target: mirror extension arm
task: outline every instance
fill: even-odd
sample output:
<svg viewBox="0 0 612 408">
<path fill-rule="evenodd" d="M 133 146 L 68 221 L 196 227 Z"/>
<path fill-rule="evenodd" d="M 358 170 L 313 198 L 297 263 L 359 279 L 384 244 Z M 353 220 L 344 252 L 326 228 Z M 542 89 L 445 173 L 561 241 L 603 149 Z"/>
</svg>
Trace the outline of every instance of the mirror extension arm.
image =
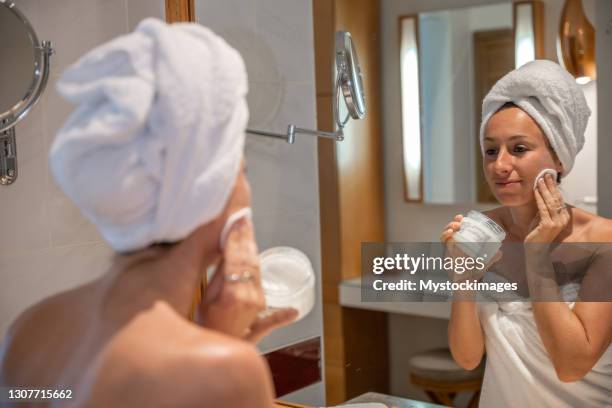
<svg viewBox="0 0 612 408">
<path fill-rule="evenodd" d="M 246 132 L 250 134 L 256 135 L 283 139 L 292 144 L 294 143 L 296 134 L 305 134 L 332 139 L 338 141 L 342 141 L 344 138 L 343 128 L 349 119 L 349 113 L 342 123 L 338 120 L 339 114 L 339 96 L 338 89 L 340 88 L 341 74 L 339 72 L 334 91 L 334 98 L 336 102 L 334 109 L 334 117 L 338 130 L 334 132 L 321 131 L 317 130 L 313 130 L 297 127 L 294 125 L 289 125 L 285 134 L 267 131 L 252 129 L 247 129 Z"/>
<path fill-rule="evenodd" d="M 294 125 L 289 125 L 286 134 L 264 131 L 252 129 L 247 129 L 247 133 L 257 135 L 285 139 L 288 143 L 292 144 L 294 143 L 296 134 L 307 134 L 327 138 L 333 139 L 337 141 L 340 141 L 344 139 L 342 128 L 338 131 L 334 132 L 327 132 L 315 130 L 306 129 L 297 127 Z"/>
<path fill-rule="evenodd" d="M 296 134 L 305 134 L 332 139 L 336 141 L 342 141 L 344 138 L 343 128 L 351 117 L 354 119 L 361 119 L 365 116 L 366 110 L 365 97 L 363 89 L 362 77 L 355 48 L 352 41 L 350 33 L 345 31 L 338 31 L 336 34 L 336 42 L 335 46 L 336 52 L 336 70 L 337 72 L 333 95 L 335 102 L 333 113 L 334 115 L 334 121 L 337 126 L 337 130 L 332 132 L 306 129 L 298 127 L 294 125 L 289 125 L 286 134 L 252 129 L 247 129 L 246 133 L 257 135 L 284 139 L 289 143 L 294 143 Z M 344 121 L 339 121 L 340 111 L 339 107 L 340 101 L 340 95 L 342 95 L 348 111 Z"/>
</svg>

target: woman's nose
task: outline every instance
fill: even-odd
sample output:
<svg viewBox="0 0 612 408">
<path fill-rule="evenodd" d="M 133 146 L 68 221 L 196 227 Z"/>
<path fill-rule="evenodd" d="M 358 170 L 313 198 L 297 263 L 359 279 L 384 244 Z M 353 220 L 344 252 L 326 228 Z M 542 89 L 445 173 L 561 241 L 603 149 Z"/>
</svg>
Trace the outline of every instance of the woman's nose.
<svg viewBox="0 0 612 408">
<path fill-rule="evenodd" d="M 504 150 L 500 150 L 496 159 L 494 163 L 494 169 L 496 173 L 501 174 L 505 174 L 510 172 L 512 168 L 512 157 L 508 152 Z"/>
</svg>

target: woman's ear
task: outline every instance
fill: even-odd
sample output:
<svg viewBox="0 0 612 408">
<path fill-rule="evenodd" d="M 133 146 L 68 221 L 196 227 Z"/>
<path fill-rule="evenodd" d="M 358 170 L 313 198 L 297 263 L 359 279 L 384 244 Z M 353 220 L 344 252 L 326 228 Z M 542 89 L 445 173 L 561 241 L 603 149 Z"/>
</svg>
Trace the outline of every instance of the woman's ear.
<svg viewBox="0 0 612 408">
<path fill-rule="evenodd" d="M 561 176 L 563 172 L 563 165 L 559 162 L 561 161 L 557 160 L 556 171 L 557 169 L 557 181 L 556 179 L 557 184 L 560 184 L 561 180 Z"/>
</svg>

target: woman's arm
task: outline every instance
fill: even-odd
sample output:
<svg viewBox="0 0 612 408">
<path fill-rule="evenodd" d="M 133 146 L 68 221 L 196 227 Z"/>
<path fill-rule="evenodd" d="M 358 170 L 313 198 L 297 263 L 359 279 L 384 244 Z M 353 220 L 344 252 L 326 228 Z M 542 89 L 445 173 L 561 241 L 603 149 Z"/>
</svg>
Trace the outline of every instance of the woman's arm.
<svg viewBox="0 0 612 408">
<path fill-rule="evenodd" d="M 609 345 L 612 337 L 612 302 L 578 302 L 572 311 L 564 302 L 533 302 L 534 315 L 540 336 L 553 364 L 558 377 L 562 381 L 567 382 L 576 381 L 582 378 L 592 369 Z"/>
<path fill-rule="evenodd" d="M 476 294 L 472 291 L 454 292 L 451 310 L 451 316 L 448 327 L 449 348 L 454 359 L 461 367 L 467 370 L 471 370 L 477 367 L 480 363 L 485 350 L 484 335 L 480 322 L 476 305 L 474 298 Z M 450 243 L 452 239 L 453 234 L 460 229 L 461 215 L 457 215 L 452 222 L 447 225 L 440 238 L 443 243 Z"/>
<path fill-rule="evenodd" d="M 593 367 L 607 348 L 612 340 L 612 302 L 577 302 L 572 310 L 564 301 L 534 301 L 533 306 L 534 317 L 541 338 L 560 380 L 566 382 L 576 381 L 584 377 Z M 560 298 L 559 289 L 554 278 L 554 270 L 550 258 L 541 251 L 531 251 L 527 249 L 526 254 L 528 281 L 532 298 L 541 299 Z M 596 300 L 592 293 L 600 292 L 602 287 L 609 290 L 612 286 L 609 269 L 609 260 L 599 260 L 590 267 L 582 283 L 580 299 Z"/>
<path fill-rule="evenodd" d="M 573 310 L 563 301 L 542 301 L 533 303 L 534 316 L 540 336 L 553 364 L 559 379 L 566 382 L 579 380 L 589 372 L 609 346 L 612 339 L 612 302 L 577 302 Z M 532 299 L 561 299 L 554 275 L 554 271 L 547 246 L 570 223 L 570 216 L 563 204 L 563 198 L 551 178 L 547 177 L 545 182 L 540 181 L 535 194 L 539 217 L 538 224 L 525 239 L 526 247 L 525 255 L 529 288 Z M 583 294 L 595 293 L 607 294 L 612 286 L 609 262 L 605 257 L 599 257 L 605 259 L 595 260 L 589 269 L 581 286 L 581 298 L 590 299 Z M 593 237 L 600 242 L 610 241 L 610 234 L 606 232 L 601 236 Z"/>
<path fill-rule="evenodd" d="M 480 363 L 484 354 L 485 349 L 484 336 L 483 330 L 479 320 L 476 304 L 474 300 L 454 300 L 452 304 L 450 321 L 448 327 L 449 346 L 454 360 L 463 368 L 467 370 L 471 370 L 477 367 Z"/>
</svg>

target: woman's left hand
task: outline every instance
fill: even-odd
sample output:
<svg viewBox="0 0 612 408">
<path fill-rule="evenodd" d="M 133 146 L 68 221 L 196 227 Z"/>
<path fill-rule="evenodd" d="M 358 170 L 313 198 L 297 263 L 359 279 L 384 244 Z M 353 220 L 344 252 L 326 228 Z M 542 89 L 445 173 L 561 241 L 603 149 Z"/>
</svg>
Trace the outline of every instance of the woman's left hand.
<svg viewBox="0 0 612 408">
<path fill-rule="evenodd" d="M 547 174 L 537 182 L 537 188 L 534 192 L 538 210 L 538 214 L 533 222 L 531 232 L 525 237 L 525 242 L 536 243 L 551 243 L 567 226 L 570 220 L 570 215 L 563 198 L 551 174 Z"/>
</svg>

